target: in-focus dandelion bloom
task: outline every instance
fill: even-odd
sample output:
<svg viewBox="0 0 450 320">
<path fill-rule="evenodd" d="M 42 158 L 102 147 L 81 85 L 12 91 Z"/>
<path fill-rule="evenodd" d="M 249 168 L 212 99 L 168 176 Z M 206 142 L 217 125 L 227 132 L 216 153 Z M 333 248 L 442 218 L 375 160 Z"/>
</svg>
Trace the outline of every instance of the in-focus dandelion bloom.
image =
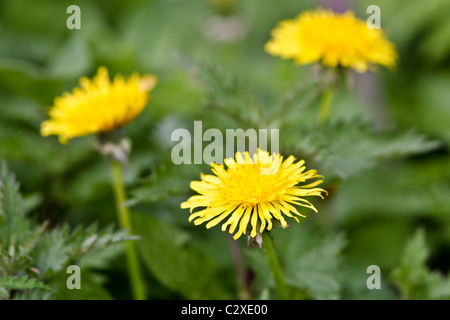
<svg viewBox="0 0 450 320">
<path fill-rule="evenodd" d="M 342 14 L 324 9 L 309 10 L 302 13 L 295 19 L 281 21 L 277 27 L 272 31 L 272 39 L 265 46 L 265 50 L 269 53 L 287 59 L 293 59 L 297 64 L 304 65 L 319 62 L 328 67 L 335 67 L 339 65 L 348 68 L 352 68 L 361 73 L 378 64 L 388 67 L 394 67 L 397 59 L 397 54 L 394 46 L 387 38 L 382 29 L 369 29 L 365 21 L 357 19 L 352 11 L 348 11 Z"/>
<path fill-rule="evenodd" d="M 65 92 L 62 96 L 55 98 L 54 105 L 49 112 L 50 119 L 42 123 L 41 132 L 42 136 L 58 135 L 61 142 L 65 143 L 72 138 L 91 134 L 108 132 L 124 126 L 133 121 L 145 107 L 150 98 L 150 92 L 156 84 L 157 78 L 152 75 L 139 76 L 136 72 L 127 79 L 120 75 L 115 76 L 114 81 L 110 80 L 106 67 L 100 67 L 92 80 L 85 77 L 81 78 L 79 87 L 75 88 L 71 93 Z"/>
<path fill-rule="evenodd" d="M 232 235 L 238 227 L 234 239 L 239 238 L 242 234 L 249 233 L 252 238 L 266 229 L 271 230 L 274 221 L 278 221 L 285 228 L 287 224 L 284 216 L 293 218 L 298 222 L 297 216 L 304 217 L 293 205 L 309 208 L 317 212 L 316 207 L 303 197 L 318 196 L 323 198 L 322 194 L 327 192 L 323 189 L 315 187 L 324 181 L 318 180 L 308 184 L 300 185 L 308 179 L 323 178 L 314 170 L 305 171 L 304 160 L 296 162 L 294 156 L 289 156 L 284 162 L 282 156 L 278 154 L 271 155 L 265 151 L 260 150 L 251 157 L 248 152 L 236 154 L 235 159 L 229 158 L 224 161 L 227 168 L 222 164 L 211 164 L 214 175 L 201 175 L 201 181 L 192 181 L 190 187 L 199 193 L 181 204 L 181 208 L 190 208 L 191 214 L 188 221 L 193 221 L 197 225 L 208 221 L 205 228 L 210 228 L 227 219 L 222 225 L 222 231 L 228 230 Z M 202 208 L 200 211 L 192 212 L 195 208 Z"/>
</svg>

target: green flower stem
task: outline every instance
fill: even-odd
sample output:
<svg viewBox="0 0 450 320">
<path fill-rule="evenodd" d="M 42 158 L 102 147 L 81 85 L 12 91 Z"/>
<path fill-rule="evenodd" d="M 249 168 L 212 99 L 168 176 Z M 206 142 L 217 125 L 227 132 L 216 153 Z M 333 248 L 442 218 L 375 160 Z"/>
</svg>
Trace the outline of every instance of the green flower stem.
<svg viewBox="0 0 450 320">
<path fill-rule="evenodd" d="M 289 298 L 288 292 L 288 288 L 285 282 L 280 264 L 273 245 L 273 241 L 271 237 L 268 232 L 262 232 L 263 240 L 263 245 L 264 251 L 268 259 L 269 265 L 272 272 L 275 284 L 277 297 L 280 300 L 288 300 Z"/>
<path fill-rule="evenodd" d="M 114 191 L 120 227 L 128 230 L 131 235 L 133 232 L 130 214 L 128 207 L 125 206 L 126 198 L 125 190 L 123 182 L 121 164 L 117 161 L 112 160 L 110 163 L 110 167 L 112 175 Z M 127 241 L 125 244 L 126 256 L 128 271 L 130 278 L 134 300 L 146 300 L 146 294 L 141 269 L 140 267 L 138 254 L 136 245 L 134 241 Z"/>
<path fill-rule="evenodd" d="M 320 124 L 322 125 L 326 123 L 330 115 L 332 106 L 332 102 L 334 94 L 334 89 L 330 87 L 326 89 L 325 90 L 322 96 L 321 104 L 319 112 L 319 117 L 318 119 Z"/>
</svg>

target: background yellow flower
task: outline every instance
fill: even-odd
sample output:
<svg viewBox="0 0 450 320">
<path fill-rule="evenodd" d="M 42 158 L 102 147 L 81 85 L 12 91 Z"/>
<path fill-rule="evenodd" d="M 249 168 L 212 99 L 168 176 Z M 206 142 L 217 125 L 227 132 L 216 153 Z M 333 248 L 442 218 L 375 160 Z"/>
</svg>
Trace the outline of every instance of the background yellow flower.
<svg viewBox="0 0 450 320">
<path fill-rule="evenodd" d="M 85 77 L 81 78 L 79 88 L 75 88 L 71 93 L 65 93 L 59 97 L 55 98 L 54 104 L 49 113 L 50 119 L 42 123 L 41 132 L 42 136 L 58 135 L 61 142 L 66 143 L 68 139 L 91 134 L 108 132 L 126 125 L 135 119 L 145 107 L 150 98 L 149 92 L 155 86 L 157 79 L 152 75 L 139 76 L 136 72 L 128 80 L 119 74 L 111 82 L 106 67 L 100 67 L 96 76 L 91 80 Z"/>
<path fill-rule="evenodd" d="M 354 69 L 359 72 L 365 72 L 369 66 L 377 64 L 392 67 L 396 64 L 397 55 L 394 45 L 388 41 L 382 29 L 369 29 L 364 21 L 357 19 L 352 11 L 348 11 L 342 14 L 323 9 L 303 11 L 296 19 L 281 21 L 277 27 L 272 31 L 272 39 L 265 46 L 265 50 L 269 53 L 287 59 L 294 59 L 296 63 L 303 65 L 320 61 L 324 66 L 331 67 L 341 66 Z"/>
</svg>

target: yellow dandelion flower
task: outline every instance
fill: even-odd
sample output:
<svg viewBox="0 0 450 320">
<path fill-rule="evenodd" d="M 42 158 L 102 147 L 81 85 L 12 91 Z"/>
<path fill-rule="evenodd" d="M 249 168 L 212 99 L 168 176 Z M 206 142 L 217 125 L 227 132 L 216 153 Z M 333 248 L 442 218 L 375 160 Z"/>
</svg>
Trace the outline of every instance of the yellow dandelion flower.
<svg viewBox="0 0 450 320">
<path fill-rule="evenodd" d="M 348 11 L 342 14 L 324 9 L 309 10 L 302 13 L 295 19 L 281 21 L 277 27 L 272 31 L 272 39 L 264 45 L 267 53 L 287 59 L 293 59 L 297 64 L 304 65 L 321 61 L 324 66 L 331 67 L 341 66 L 354 69 L 361 73 L 365 72 L 368 68 L 378 64 L 388 67 L 395 67 L 397 55 L 394 45 L 387 38 L 381 29 L 369 29 L 365 21 L 357 19 L 352 11 Z"/>
<path fill-rule="evenodd" d="M 211 164 L 212 170 L 215 175 L 201 175 L 201 181 L 192 181 L 190 187 L 199 193 L 181 204 L 181 209 L 190 208 L 189 222 L 193 221 L 197 225 L 207 221 L 206 228 L 210 228 L 227 219 L 222 225 L 222 232 L 229 228 L 229 233 L 233 234 L 238 226 L 238 230 L 234 236 L 234 240 L 247 232 L 247 226 L 252 225 L 250 234 L 252 238 L 266 229 L 271 230 L 274 221 L 280 222 L 284 229 L 287 225 L 284 216 L 293 218 L 298 222 L 297 216 L 304 217 L 293 205 L 305 207 L 317 211 L 313 204 L 303 197 L 318 196 L 323 198 L 322 194 L 327 192 L 323 189 L 315 187 L 324 181 L 318 180 L 305 185 L 299 185 L 307 180 L 317 178 L 323 178 L 314 170 L 305 171 L 304 160 L 294 163 L 294 156 L 289 156 L 284 162 L 282 156 L 278 154 L 270 155 L 267 151 L 258 150 L 251 158 L 249 152 L 241 153 L 236 153 L 235 159 L 231 158 L 225 159 L 226 169 L 223 164 Z M 200 210 L 193 213 L 194 208 L 203 208 Z"/>
<path fill-rule="evenodd" d="M 61 143 L 65 143 L 72 138 L 91 134 L 108 132 L 124 126 L 133 121 L 145 107 L 151 97 L 149 93 L 156 83 L 157 79 L 152 75 L 139 76 L 136 72 L 127 79 L 118 74 L 111 82 L 106 67 L 100 67 L 96 76 L 91 80 L 85 77 L 81 78 L 79 87 L 75 88 L 71 93 L 65 92 L 62 96 L 55 98 L 54 105 L 49 112 L 50 119 L 41 124 L 41 136 L 58 135 Z"/>
</svg>

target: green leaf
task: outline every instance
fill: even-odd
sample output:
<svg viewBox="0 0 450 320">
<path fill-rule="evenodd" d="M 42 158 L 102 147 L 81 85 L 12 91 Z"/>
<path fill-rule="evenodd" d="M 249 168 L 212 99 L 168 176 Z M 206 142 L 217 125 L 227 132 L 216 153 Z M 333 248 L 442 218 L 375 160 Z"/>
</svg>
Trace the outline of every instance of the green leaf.
<svg viewBox="0 0 450 320">
<path fill-rule="evenodd" d="M 11 255 L 10 253 L 6 251 L 0 251 L 0 270 L 3 275 L 9 275 L 18 273 L 22 270 L 26 269 L 30 263 L 30 257 L 21 255 L 15 255 L 13 251 Z"/>
<path fill-rule="evenodd" d="M 131 240 L 137 240 L 138 237 L 129 235 L 127 230 L 119 230 L 115 231 L 112 225 L 106 227 L 102 229 L 99 229 L 97 224 L 94 223 L 84 229 L 81 225 L 72 231 L 68 239 L 68 244 L 70 248 L 71 259 L 75 260 L 81 258 L 86 258 L 86 255 L 91 254 L 91 253 L 97 255 L 102 250 L 116 244 Z"/>
<path fill-rule="evenodd" d="M 137 242 L 146 265 L 153 275 L 164 285 L 172 290 L 180 293 L 185 297 L 189 299 L 214 299 L 229 298 L 225 291 L 221 286 L 220 276 L 217 272 L 217 267 L 211 258 L 189 246 L 189 236 L 184 232 L 174 226 L 156 219 L 148 215 L 133 213 L 133 221 L 135 232 L 142 238 Z"/>
<path fill-rule="evenodd" d="M 99 230 L 98 225 L 94 223 L 87 227 L 79 226 L 70 232 L 68 225 L 64 225 L 42 235 L 32 253 L 37 268 L 44 274 L 48 272 L 57 273 L 71 261 L 76 263 L 79 260 L 87 265 L 100 267 L 102 261 L 107 262 L 108 258 L 92 261 L 93 257 L 88 258 L 87 254 L 99 254 L 100 251 L 113 245 L 129 240 L 136 240 L 137 236 L 130 236 L 126 230 L 122 230 L 114 231 L 112 225 Z M 114 257 L 110 251 L 109 258 Z M 83 261 L 84 258 L 88 259 Z"/>
<path fill-rule="evenodd" d="M 19 185 L 14 176 L 7 167 L 5 162 L 2 162 L 0 172 L 0 216 L 4 217 L 3 222 L 7 217 L 10 224 L 15 228 L 15 217 L 23 216 L 22 208 L 22 201 L 21 197 L 19 193 Z"/>
<path fill-rule="evenodd" d="M 105 269 L 111 266 L 117 257 L 121 256 L 124 252 L 124 246 L 117 243 L 111 243 L 106 247 L 92 251 L 88 252 L 83 255 L 77 260 L 77 264 L 83 269 Z"/>
<path fill-rule="evenodd" d="M 282 147 L 296 150 L 296 152 L 309 157 L 318 162 L 332 174 L 335 174 L 342 178 L 347 178 L 373 167 L 382 161 L 397 159 L 426 152 L 435 149 L 440 146 L 439 142 L 429 140 L 424 136 L 411 131 L 402 132 L 398 131 L 374 132 L 369 125 L 355 122 L 342 121 L 342 122 L 329 123 L 325 126 L 303 132 L 297 129 L 297 134 L 292 133 L 286 134 L 281 143 Z M 303 139 L 298 139 L 299 135 Z"/>
<path fill-rule="evenodd" d="M 425 160 L 415 161 L 405 161 L 376 168 L 352 177 L 339 186 L 339 192 L 336 199 L 336 214 L 340 224 L 347 227 L 359 222 L 364 223 L 363 219 L 371 219 L 375 213 L 378 219 L 433 218 L 443 226 L 449 221 L 448 196 L 450 192 L 450 157 L 433 158 Z M 389 183 L 384 179 L 379 177 L 389 177 Z M 405 226 L 405 220 L 400 221 Z"/>
<path fill-rule="evenodd" d="M 71 290 L 67 288 L 66 282 L 69 275 L 63 270 L 57 274 L 49 281 L 49 285 L 55 291 L 54 299 L 59 300 L 113 300 L 112 296 L 104 286 L 108 280 L 106 276 L 102 274 L 94 272 L 89 269 L 81 268 L 81 290 L 75 289 Z"/>
<path fill-rule="evenodd" d="M 441 273 L 430 271 L 427 267 L 426 263 L 429 256 L 429 251 L 426 244 L 424 229 L 418 229 L 415 234 L 406 245 L 400 260 L 399 266 L 394 269 L 391 273 L 391 277 L 393 281 L 399 288 L 403 299 L 450 299 L 450 277 L 448 276 L 445 278 Z"/>
<path fill-rule="evenodd" d="M 35 267 L 44 275 L 50 275 L 62 269 L 66 264 L 70 257 L 70 248 L 65 244 L 69 235 L 69 230 L 67 226 L 66 227 L 54 229 L 50 232 L 44 233 L 40 238 L 31 254 L 32 259 L 35 263 Z"/>
<path fill-rule="evenodd" d="M 54 292 L 51 287 L 50 291 L 37 288 L 38 289 L 30 289 L 22 291 L 16 292 L 12 298 L 14 300 L 48 300 L 53 299 L 55 298 L 54 293 Z"/>
<path fill-rule="evenodd" d="M 55 53 L 49 57 L 48 72 L 51 76 L 60 77 L 71 79 L 77 78 L 84 74 L 86 74 L 90 67 L 91 63 L 88 48 L 86 42 L 81 33 L 72 33 L 70 37 L 60 46 L 56 53 Z"/>
<path fill-rule="evenodd" d="M 252 127 L 257 128 L 263 126 L 263 102 L 264 100 L 261 93 L 257 92 L 253 88 L 236 78 L 225 73 L 216 66 L 207 63 L 195 61 L 185 56 L 181 56 L 180 59 L 182 64 L 194 77 L 201 85 L 207 97 L 207 107 L 226 116 L 244 129 Z"/>
<path fill-rule="evenodd" d="M 19 185 L 13 173 L 11 173 L 7 167 L 5 162 L 2 161 L 0 171 L 0 250 L 9 250 L 21 244 L 27 237 L 29 233 L 30 223 L 25 217 L 24 213 L 23 200 L 19 192 Z"/>
<path fill-rule="evenodd" d="M 5 287 L 0 287 L 0 298 L 8 299 L 10 295 L 8 291 Z"/>
<path fill-rule="evenodd" d="M 0 125 L 0 157 L 4 158 L 9 162 L 21 162 L 27 164 L 32 163 L 37 167 L 41 168 L 40 172 L 29 170 L 28 172 L 41 178 L 47 173 L 61 174 L 85 158 L 92 153 L 92 141 L 88 138 L 79 140 L 72 142 L 66 147 L 61 149 L 58 141 L 54 138 L 44 138 L 39 135 L 38 129 L 22 128 L 19 122 L 7 122 Z M 9 109 L 10 106 L 4 107 Z"/>
<path fill-rule="evenodd" d="M 25 276 L 7 276 L 9 277 L 4 277 L 0 278 L 0 287 L 9 288 L 7 289 L 15 290 L 35 289 L 39 289 L 50 290 L 50 288 L 41 281 Z"/>
<path fill-rule="evenodd" d="M 193 179 L 198 179 L 198 171 L 196 170 L 196 166 L 174 165 L 171 161 L 167 160 L 154 167 L 150 176 L 141 182 L 141 184 L 133 190 L 132 194 L 134 198 L 134 201 L 151 202 L 161 201 L 167 198 L 186 193 L 186 188 Z"/>
<path fill-rule="evenodd" d="M 37 129 L 39 128 L 39 124 L 43 119 L 42 106 L 35 101 L 26 98 L 22 96 L 12 95 L 2 95 L 2 98 L 0 102 L 0 112 L 2 119 L 9 123 L 13 123 L 18 126 L 28 129 L 30 128 Z M 2 132 L 5 129 L 10 127 L 5 127 L 7 128 L 2 128 Z"/>
</svg>

